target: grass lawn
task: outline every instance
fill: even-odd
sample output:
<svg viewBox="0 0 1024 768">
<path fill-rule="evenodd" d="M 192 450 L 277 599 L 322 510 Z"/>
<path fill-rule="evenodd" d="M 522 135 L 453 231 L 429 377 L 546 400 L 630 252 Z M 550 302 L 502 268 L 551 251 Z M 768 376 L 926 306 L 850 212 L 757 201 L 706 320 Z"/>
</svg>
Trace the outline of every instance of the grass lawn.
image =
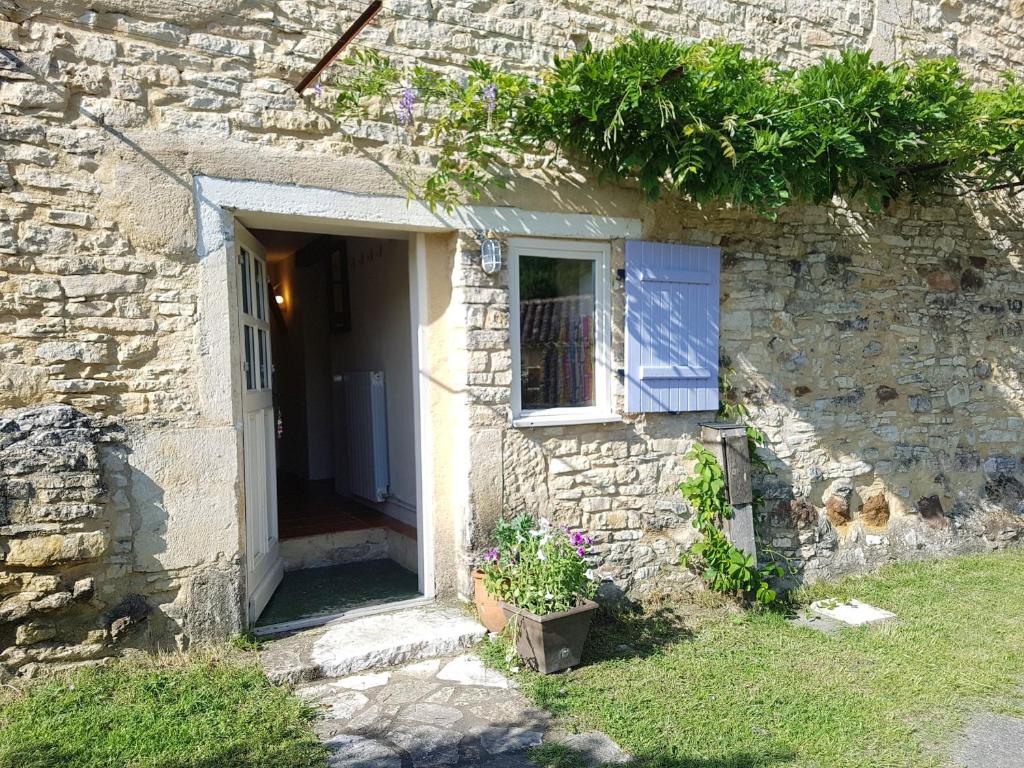
<svg viewBox="0 0 1024 768">
<path fill-rule="evenodd" d="M 7 689 L 0 697 L 0 768 L 324 768 L 327 756 L 310 729 L 313 713 L 284 689 L 270 685 L 252 658 L 226 656 L 152 662 L 121 662 L 106 668 L 84 670 L 64 679 L 26 685 L 23 691 Z"/>
<path fill-rule="evenodd" d="M 604 730 L 647 768 L 766 768 L 773 765 L 800 768 L 901 768 L 942 765 L 942 744 L 955 736 L 964 712 L 986 706 L 1005 711 L 1020 710 L 1010 694 L 1024 681 L 1024 551 L 1010 552 L 890 567 L 873 576 L 813 587 L 800 597 L 853 597 L 897 613 L 900 625 L 885 629 L 848 629 L 833 637 L 787 624 L 778 614 L 738 616 L 722 611 L 687 621 L 688 630 L 651 618 L 596 629 L 589 644 L 589 663 L 570 674 L 545 678 L 535 674 L 523 675 L 524 688 L 535 700 L 581 728 Z M 546 748 L 534 756 L 541 764 L 568 768 L 576 761 L 556 748 Z"/>
</svg>

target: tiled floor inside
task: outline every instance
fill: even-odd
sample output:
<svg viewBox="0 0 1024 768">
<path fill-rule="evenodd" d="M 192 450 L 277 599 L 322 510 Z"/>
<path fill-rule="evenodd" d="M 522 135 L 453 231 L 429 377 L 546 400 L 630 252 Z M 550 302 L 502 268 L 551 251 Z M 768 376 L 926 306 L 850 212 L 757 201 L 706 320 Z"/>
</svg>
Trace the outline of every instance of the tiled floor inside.
<svg viewBox="0 0 1024 768">
<path fill-rule="evenodd" d="M 419 597 L 418 574 L 407 570 L 391 560 L 383 559 L 319 568 L 313 568 L 286 572 L 283 580 L 257 622 L 258 628 L 302 619 L 336 615 L 352 609 Z"/>
<path fill-rule="evenodd" d="M 332 480 L 305 481 L 284 472 L 278 475 L 278 506 L 279 534 L 282 540 L 345 531 L 351 531 L 375 528 L 390 528 L 412 538 L 416 538 L 416 529 L 355 500 L 335 493 Z"/>
</svg>

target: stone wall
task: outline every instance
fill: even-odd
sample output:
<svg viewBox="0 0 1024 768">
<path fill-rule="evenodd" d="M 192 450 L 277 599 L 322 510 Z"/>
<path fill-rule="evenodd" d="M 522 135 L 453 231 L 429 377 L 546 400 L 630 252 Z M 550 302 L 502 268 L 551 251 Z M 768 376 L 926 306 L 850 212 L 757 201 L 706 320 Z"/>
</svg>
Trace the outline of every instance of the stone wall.
<svg viewBox="0 0 1024 768">
<path fill-rule="evenodd" d="M 118 429 L 66 406 L 49 406 L 16 411 L 0 419 L 0 647 L 0 679 L 10 670 L 30 671 L 38 663 L 68 663 L 103 657 L 114 642 L 123 638 L 131 624 L 145 618 L 146 606 L 143 600 L 132 611 L 120 603 L 126 595 L 120 565 L 132 544 L 123 489 L 127 486 L 123 452 L 114 448 Z"/>
<path fill-rule="evenodd" d="M 360 8 L 327 0 L 47 0 L 0 0 L 0 413 L 56 402 L 121 424 L 120 438 L 95 450 L 127 462 L 101 511 L 49 532 L 6 534 L 21 542 L 56 534 L 104 550 L 85 565 L 38 566 L 40 585 L 72 596 L 80 578 L 93 577 L 100 597 L 74 602 L 82 630 L 124 596 L 141 593 L 152 610 L 137 631 L 151 645 L 221 637 L 241 629 L 244 615 L 237 403 L 214 401 L 209 392 L 228 374 L 213 364 L 218 342 L 198 335 L 203 322 L 229 308 L 202 304 L 203 257 L 196 253 L 195 175 L 260 180 L 369 194 L 406 195 L 401 179 L 421 171 L 431 158 L 406 132 L 383 124 L 338 125 L 331 114 L 332 83 L 319 95 L 296 96 L 296 84 Z M 634 191 L 616 189 L 574 172 L 564 177 L 526 170 L 489 202 L 538 210 L 641 217 L 649 238 L 718 242 L 725 252 L 723 351 L 738 370 L 741 389 L 770 435 L 779 475 L 767 484 L 781 548 L 803 557 L 812 573 L 851 552 L 885 549 L 875 532 L 832 549 L 832 529 L 781 526 L 786 510 L 820 506 L 827 484 L 848 478 L 853 515 L 883 481 L 894 521 L 913 520 L 918 501 L 936 496 L 953 531 L 967 508 L 1012 513 L 1019 475 L 1013 447 L 1020 434 L 1020 388 L 1011 369 L 1019 332 L 1019 212 L 974 211 L 960 205 L 862 218 L 837 208 L 789 212 L 777 223 L 647 204 Z M 571 45 L 602 44 L 633 28 L 689 37 L 725 37 L 794 65 L 847 46 L 874 46 L 881 56 L 955 54 L 979 82 L 1024 65 L 1024 8 L 1018 0 L 920 2 L 916 0 L 682 1 L 635 4 L 567 0 L 436 4 L 421 0 L 393 0 L 359 40 L 392 55 L 460 67 L 473 55 L 531 72 Z M 632 590 L 647 583 L 692 536 L 671 486 L 686 472 L 680 458 L 701 417 L 640 417 L 607 427 L 510 431 L 506 419 L 510 380 L 505 289 L 470 268 L 474 245 L 466 234 L 458 252 L 464 266 L 452 296 L 466 317 L 471 370 L 465 385 L 471 402 L 469 509 L 451 485 L 453 530 L 438 531 L 439 539 L 462 542 L 464 567 L 503 507 L 549 509 L 601 532 L 605 569 Z M 463 481 L 462 452 L 436 461 Z M 992 522 L 990 539 L 1012 535 Z M 86 640 L 58 635 L 42 643 Z"/>
<path fill-rule="evenodd" d="M 656 207 L 645 224 L 650 238 L 720 246 L 722 250 L 721 358 L 734 373 L 735 398 L 751 409 L 751 421 L 768 433 L 763 455 L 772 470 L 755 478 L 765 502 L 757 525 L 762 553 L 789 565 L 795 582 L 869 569 L 890 561 L 1000 547 L 1024 538 L 1024 386 L 1024 219 L 1019 208 L 997 198 L 972 203 L 954 197 L 929 207 L 894 207 L 882 214 L 859 214 L 841 206 L 787 210 L 776 223 L 738 213 L 697 214 L 683 206 Z M 501 507 L 533 512 L 595 533 L 602 574 L 633 595 L 689 577 L 677 564 L 695 534 L 676 487 L 690 469 L 683 456 L 713 413 L 628 415 L 616 424 L 513 429 L 508 426 L 511 378 L 506 274 L 487 279 L 479 268 L 476 242 L 469 236 L 460 241 L 470 357 L 468 384 L 480 451 L 501 457 Z M 614 279 L 614 369 L 623 367 L 623 285 Z M 473 499 L 483 518 L 496 503 L 483 492 Z M 612 271 L 622 266 L 622 244 L 613 249 Z M 480 487 L 496 470 L 488 465 Z M 621 384 L 615 398 L 622 412 Z"/>
<path fill-rule="evenodd" d="M 135 552 L 139 515 L 129 494 L 132 484 L 139 482 L 130 465 L 131 452 L 125 431 L 113 418 L 87 415 L 71 406 L 56 404 L 15 410 L 0 416 L 0 650 L 0 681 L 9 673 L 33 674 L 41 663 L 51 667 L 97 661 L 124 647 L 172 650 L 186 648 L 190 640 L 221 636 L 238 629 L 238 614 L 230 609 L 238 595 L 222 595 L 220 580 L 202 574 L 166 572 L 155 578 L 136 566 Z"/>
</svg>

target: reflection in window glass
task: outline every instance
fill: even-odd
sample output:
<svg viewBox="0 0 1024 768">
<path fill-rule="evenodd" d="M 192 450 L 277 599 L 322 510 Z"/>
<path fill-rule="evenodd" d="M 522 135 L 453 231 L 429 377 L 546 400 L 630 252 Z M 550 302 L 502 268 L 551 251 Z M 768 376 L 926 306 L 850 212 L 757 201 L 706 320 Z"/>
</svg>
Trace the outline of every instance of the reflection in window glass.
<svg viewBox="0 0 1024 768">
<path fill-rule="evenodd" d="M 259 361 L 259 388 L 264 390 L 268 388 L 268 361 L 267 338 L 266 331 L 262 329 L 257 329 Z"/>
<path fill-rule="evenodd" d="M 263 270 L 263 263 L 258 259 L 254 259 L 254 266 L 255 278 L 254 285 L 256 312 L 256 317 L 261 320 L 266 320 L 265 304 L 266 288 L 264 283 Z"/>
<path fill-rule="evenodd" d="M 521 256 L 519 262 L 521 406 L 525 410 L 594 405 L 595 330 L 594 323 L 595 291 L 595 264 L 594 260 Z"/>
<path fill-rule="evenodd" d="M 250 298 L 250 255 L 244 248 L 240 248 L 241 266 L 240 274 L 241 284 L 241 293 L 242 309 L 243 313 L 250 314 L 251 299 Z"/>
<path fill-rule="evenodd" d="M 255 389 L 255 385 L 254 374 L 255 370 L 254 359 L 254 351 L 253 328 L 248 325 L 244 325 L 244 348 L 245 359 L 244 363 L 245 369 L 246 389 L 251 390 Z"/>
</svg>

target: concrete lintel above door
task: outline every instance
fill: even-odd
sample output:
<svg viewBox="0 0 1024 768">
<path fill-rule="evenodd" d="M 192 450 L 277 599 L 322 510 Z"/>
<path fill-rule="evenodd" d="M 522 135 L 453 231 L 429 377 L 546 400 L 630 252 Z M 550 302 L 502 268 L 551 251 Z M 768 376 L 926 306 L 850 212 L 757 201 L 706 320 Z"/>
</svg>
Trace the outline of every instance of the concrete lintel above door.
<svg viewBox="0 0 1024 768">
<path fill-rule="evenodd" d="M 604 240 L 640 237 L 643 231 L 639 218 L 606 216 L 584 213 L 536 211 L 507 206 L 463 205 L 451 212 L 433 211 L 420 201 L 394 196 L 376 196 L 302 186 L 200 176 L 195 178 L 196 200 L 231 210 L 252 227 L 275 228 L 274 217 L 285 216 L 291 219 L 290 227 L 302 227 L 301 231 L 323 231 L 324 227 L 343 228 L 350 234 L 352 226 L 395 231 L 440 232 L 459 230 L 490 231 L 513 235 Z"/>
</svg>

